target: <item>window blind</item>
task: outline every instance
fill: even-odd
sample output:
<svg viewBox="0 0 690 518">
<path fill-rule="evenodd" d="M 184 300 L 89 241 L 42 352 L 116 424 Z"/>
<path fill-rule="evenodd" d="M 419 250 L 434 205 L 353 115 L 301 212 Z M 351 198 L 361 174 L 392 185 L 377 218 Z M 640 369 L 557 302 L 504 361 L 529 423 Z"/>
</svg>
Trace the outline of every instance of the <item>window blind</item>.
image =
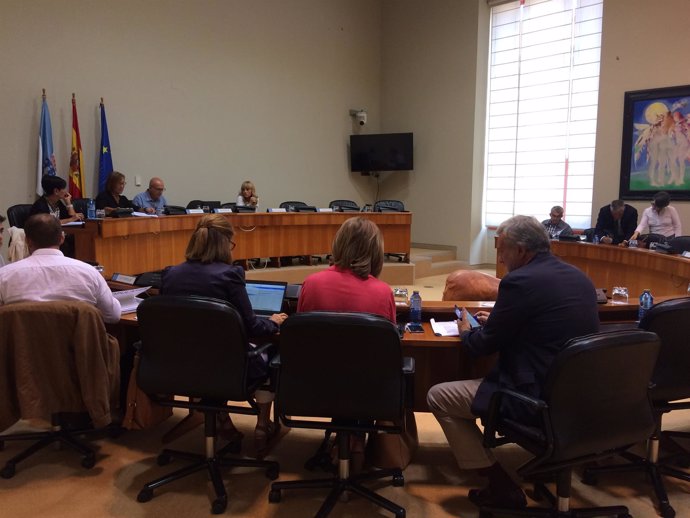
<svg viewBox="0 0 690 518">
<path fill-rule="evenodd" d="M 547 219 L 551 206 L 560 205 L 565 208 L 565 219 L 573 228 L 586 228 L 590 226 L 598 93 L 603 0 L 516 0 L 491 7 L 491 29 L 485 166 L 486 172 L 484 209 L 486 225 L 497 225 L 510 216 L 518 214 L 533 215 L 540 220 Z"/>
</svg>

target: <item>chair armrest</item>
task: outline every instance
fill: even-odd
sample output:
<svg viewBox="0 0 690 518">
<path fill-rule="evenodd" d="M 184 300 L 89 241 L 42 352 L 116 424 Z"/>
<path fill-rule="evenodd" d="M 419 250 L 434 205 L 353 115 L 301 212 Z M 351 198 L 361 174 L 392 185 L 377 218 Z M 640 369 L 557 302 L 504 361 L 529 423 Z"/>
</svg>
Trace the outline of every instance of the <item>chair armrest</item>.
<svg viewBox="0 0 690 518">
<path fill-rule="evenodd" d="M 404 404 L 406 408 L 414 408 L 414 377 L 416 365 L 415 363 L 415 359 L 411 357 L 403 357 L 402 368 L 404 383 Z"/>
<path fill-rule="evenodd" d="M 279 369 L 281 365 L 281 361 L 280 354 L 276 354 L 271 360 L 268 366 L 272 369 Z"/>
<path fill-rule="evenodd" d="M 539 415 L 545 430 L 547 430 L 548 416 L 547 412 L 548 408 L 548 404 L 544 401 L 511 389 L 499 389 L 493 393 L 490 401 L 488 414 L 485 420 L 484 439 L 484 445 L 487 447 L 493 447 L 510 442 L 506 440 L 502 440 L 498 431 L 498 425 L 501 420 L 500 409 L 503 398 L 511 398 L 522 403 L 536 411 Z"/>
<path fill-rule="evenodd" d="M 402 368 L 404 376 L 408 376 L 415 373 L 416 366 L 415 359 L 411 357 L 403 357 L 403 364 Z"/>
<path fill-rule="evenodd" d="M 267 351 L 273 347 L 274 347 L 274 344 L 269 342 L 269 343 L 264 344 L 255 348 L 254 348 L 248 352 L 248 356 L 249 358 L 253 358 L 262 354 Z"/>
</svg>

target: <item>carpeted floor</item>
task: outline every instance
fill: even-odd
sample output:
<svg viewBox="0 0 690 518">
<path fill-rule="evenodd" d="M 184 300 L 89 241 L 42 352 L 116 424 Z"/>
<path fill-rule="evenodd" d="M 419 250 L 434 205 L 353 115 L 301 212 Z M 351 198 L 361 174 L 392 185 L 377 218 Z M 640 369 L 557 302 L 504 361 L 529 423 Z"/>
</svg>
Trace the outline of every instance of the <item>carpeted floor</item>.
<svg viewBox="0 0 690 518">
<path fill-rule="evenodd" d="M 81 467 L 79 456 L 66 451 L 45 451 L 19 465 L 16 476 L 10 480 L 0 479 L 0 516 L 16 518 L 56 517 L 75 518 L 112 517 L 141 518 L 209 516 L 212 490 L 205 476 L 198 474 L 156 491 L 153 500 L 144 504 L 136 502 L 136 495 L 143 484 L 181 465 L 181 460 L 160 468 L 155 462 L 161 437 L 184 413 L 177 410 L 175 416 L 155 429 L 141 432 L 129 432 L 117 439 L 97 440 L 99 451 L 96 467 L 88 471 Z M 431 414 L 421 413 L 417 415 L 421 447 L 414 461 L 404 472 L 405 484 L 403 488 L 381 487 L 380 493 L 405 507 L 408 517 L 444 518 L 448 517 L 477 518 L 478 511 L 466 498 L 467 490 L 480 484 L 480 480 L 456 467 L 440 428 Z M 325 496 L 324 490 L 305 490 L 284 492 L 281 504 L 267 503 L 269 482 L 260 470 L 238 469 L 224 474 L 230 501 L 225 515 L 237 517 L 267 517 L 301 518 L 313 516 Z M 575 479 L 572 501 L 580 505 L 604 505 L 624 502 L 636 518 L 655 517 L 656 513 L 651 497 L 651 489 L 640 474 L 603 476 L 598 487 L 585 486 Z M 322 472 L 307 472 L 301 464 L 316 450 L 322 436 L 321 432 L 295 429 L 283 437 L 270 456 L 281 463 L 281 480 L 321 476 Z M 392 516 L 353 495 L 348 503 L 338 503 L 332 518 Z M 679 518 L 690 518 L 690 484 L 666 478 L 670 497 Z M 514 469 L 529 455 L 513 446 L 500 447 L 497 453 L 504 464 Z M 201 451 L 202 430 L 198 428 L 174 442 L 171 447 Z M 235 422 L 246 435 L 243 451 L 252 452 L 253 418 L 241 415 Z M 690 430 L 690 412 L 678 412 L 667 419 L 667 427 Z M 0 463 L 20 450 L 20 443 L 8 442 L 0 456 Z"/>
</svg>

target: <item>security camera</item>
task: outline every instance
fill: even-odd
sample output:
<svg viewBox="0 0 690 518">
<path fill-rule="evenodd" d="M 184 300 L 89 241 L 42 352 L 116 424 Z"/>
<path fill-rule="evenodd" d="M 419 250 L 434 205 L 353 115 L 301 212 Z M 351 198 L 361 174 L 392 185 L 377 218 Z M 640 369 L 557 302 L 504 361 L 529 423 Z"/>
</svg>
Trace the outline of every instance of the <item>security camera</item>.
<svg viewBox="0 0 690 518">
<path fill-rule="evenodd" d="M 358 123 L 360 126 L 364 126 L 366 124 L 367 120 L 367 111 L 364 109 L 351 109 L 349 113 L 351 117 L 355 118 Z"/>
<path fill-rule="evenodd" d="M 367 120 L 367 112 L 363 110 L 359 110 L 355 115 L 356 119 L 360 126 L 364 126 L 366 124 Z"/>
</svg>

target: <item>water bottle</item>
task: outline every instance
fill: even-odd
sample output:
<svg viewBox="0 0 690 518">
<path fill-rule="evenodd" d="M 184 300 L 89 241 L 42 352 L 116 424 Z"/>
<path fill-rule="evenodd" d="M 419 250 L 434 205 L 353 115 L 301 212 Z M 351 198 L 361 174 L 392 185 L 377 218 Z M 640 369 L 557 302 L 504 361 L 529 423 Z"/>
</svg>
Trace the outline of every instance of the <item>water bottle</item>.
<svg viewBox="0 0 690 518">
<path fill-rule="evenodd" d="M 410 310 L 409 312 L 410 322 L 417 323 L 421 323 L 422 319 L 422 299 L 418 291 L 415 290 L 410 298 Z"/>
<path fill-rule="evenodd" d="M 649 289 L 644 289 L 643 293 L 640 296 L 639 301 L 638 320 L 641 321 L 650 308 L 653 306 L 653 297 Z"/>
<path fill-rule="evenodd" d="M 93 199 L 89 199 L 87 209 L 87 218 L 90 219 L 95 219 L 96 217 L 96 209 L 95 200 Z"/>
</svg>

